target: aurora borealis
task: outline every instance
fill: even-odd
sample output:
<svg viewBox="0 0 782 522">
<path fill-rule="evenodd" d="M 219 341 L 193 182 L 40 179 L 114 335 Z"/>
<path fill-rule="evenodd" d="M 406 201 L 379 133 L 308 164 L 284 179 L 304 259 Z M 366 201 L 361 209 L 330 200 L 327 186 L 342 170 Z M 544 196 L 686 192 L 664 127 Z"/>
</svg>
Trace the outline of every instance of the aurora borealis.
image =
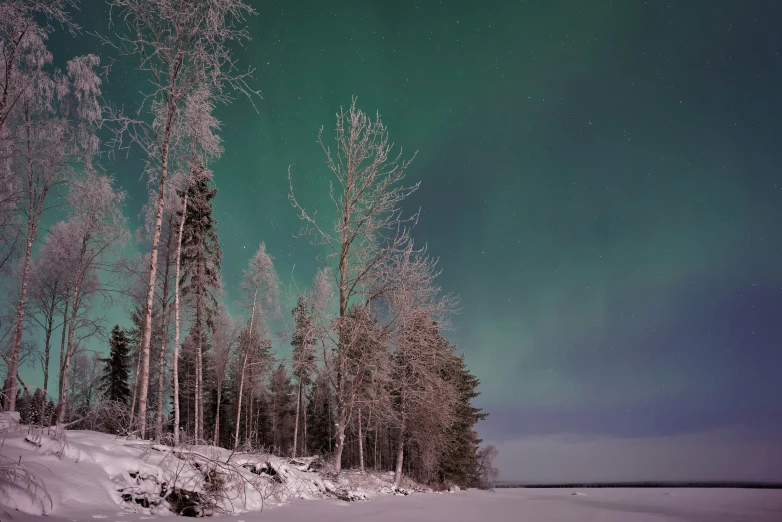
<svg viewBox="0 0 782 522">
<path fill-rule="evenodd" d="M 226 154 L 215 164 L 216 212 L 223 255 L 223 275 L 230 299 L 236 300 L 242 271 L 260 241 L 265 241 L 285 284 L 307 286 L 315 270 L 318 250 L 294 236 L 301 225 L 287 199 L 289 165 L 299 199 L 311 208 L 327 205 L 327 168 L 316 138 L 321 125 L 328 136 L 337 110 L 357 95 L 362 110 L 381 113 L 394 142 L 408 154 L 418 151 L 409 176 L 422 184 L 406 210 L 423 210 L 414 236 L 440 260 L 442 288 L 460 295 L 462 308 L 448 337 L 458 344 L 482 384 L 479 402 L 491 415 L 480 427 L 483 438 L 514 449 L 526 439 L 570 434 L 582 437 L 681 440 L 726 429 L 735 434 L 737 448 L 782 436 L 782 173 L 782 6 L 763 1 L 619 2 L 601 1 L 287 1 L 251 1 L 259 14 L 248 22 L 253 41 L 237 53 L 240 66 L 256 68 L 257 112 L 243 98 L 219 110 Z M 58 62 L 78 53 L 95 52 L 108 64 L 113 55 L 88 33 L 106 31 L 107 9 L 101 1 L 88 0 L 76 17 L 86 30 L 78 38 L 56 35 L 52 49 Z M 138 150 L 119 155 L 103 164 L 131 195 L 126 213 L 135 220 L 146 197 Z M 133 106 L 144 83 L 132 63 L 114 62 L 104 93 L 115 104 Z M 503 452 L 499 464 L 504 478 L 524 477 L 523 459 L 503 466 Z"/>
</svg>

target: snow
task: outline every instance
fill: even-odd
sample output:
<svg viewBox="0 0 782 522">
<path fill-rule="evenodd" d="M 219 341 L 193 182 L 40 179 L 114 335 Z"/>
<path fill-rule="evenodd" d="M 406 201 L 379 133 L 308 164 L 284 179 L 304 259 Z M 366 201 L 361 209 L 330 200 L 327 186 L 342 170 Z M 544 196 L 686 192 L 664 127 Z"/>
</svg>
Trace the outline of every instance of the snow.
<svg viewBox="0 0 782 522">
<path fill-rule="evenodd" d="M 145 515 L 171 515 L 173 500 L 192 515 L 233 514 L 258 511 L 295 500 L 320 498 L 362 501 L 384 494 L 406 494 L 414 492 L 416 486 L 407 482 L 400 491 L 392 488 L 393 476 L 383 473 L 344 472 L 336 479 L 331 479 L 316 471 L 321 463 L 315 458 L 288 459 L 265 454 L 238 453 L 210 446 L 170 447 L 145 441 L 88 431 L 71 431 L 41 430 L 20 426 L 6 432 L 2 448 L 3 463 L 8 469 L 19 461 L 14 482 L 0 476 L 0 505 L 32 515 L 54 515 L 63 514 L 81 519 L 114 514 L 118 510 Z M 32 483 L 23 471 L 31 472 L 36 477 Z"/>
<path fill-rule="evenodd" d="M 782 490 L 726 489 L 603 488 L 595 489 L 501 489 L 491 492 L 470 490 L 414 495 L 391 495 L 390 475 L 346 471 L 334 482 L 311 469 L 318 463 L 313 458 L 291 460 L 265 455 L 234 454 L 224 449 L 201 446 L 175 452 L 169 447 L 87 431 L 67 432 L 65 438 L 23 429 L 7 434 L 0 451 L 8 463 L 19 461 L 42 480 L 51 503 L 38 491 L 36 497 L 0 478 L 0 519 L 4 522 L 71 522 L 93 520 L 133 522 L 172 516 L 164 502 L 155 505 L 162 481 L 193 492 L 208 493 L 209 485 L 195 463 L 203 469 L 211 462 L 227 463 L 248 482 L 240 480 L 224 485 L 227 492 L 215 505 L 212 518 L 228 522 L 359 521 L 372 519 L 381 522 L 415 521 L 450 522 L 485 520 L 640 522 L 666 520 L 686 520 L 690 522 L 724 522 L 736 520 L 782 521 Z M 148 507 L 123 500 L 123 494 L 151 500 Z M 338 498 L 358 499 L 348 503 Z"/>
</svg>

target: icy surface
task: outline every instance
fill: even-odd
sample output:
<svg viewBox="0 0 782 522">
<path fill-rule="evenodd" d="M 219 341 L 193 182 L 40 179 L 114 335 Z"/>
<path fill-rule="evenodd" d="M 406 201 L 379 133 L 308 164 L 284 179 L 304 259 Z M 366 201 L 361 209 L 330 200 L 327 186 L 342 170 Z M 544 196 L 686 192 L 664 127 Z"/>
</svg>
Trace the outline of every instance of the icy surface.
<svg viewBox="0 0 782 522">
<path fill-rule="evenodd" d="M 454 522 L 495 521 L 552 522 L 568 521 L 599 522 L 658 522 L 663 520 L 697 522 L 726 522 L 730 521 L 777 522 L 782 520 L 782 490 L 716 489 L 677 489 L 672 496 L 669 490 L 650 489 L 590 489 L 588 496 L 573 496 L 573 491 L 557 489 L 545 490 L 498 490 L 494 492 L 467 491 L 454 493 L 417 495 L 405 497 L 393 496 L 378 497 L 369 502 L 347 503 L 335 500 L 301 500 L 284 507 L 265 508 L 263 512 L 211 517 L 228 522 L 303 521 L 334 522 L 356 522 L 370 520 L 381 522 Z M 45 518 L 13 512 L 9 520 L 23 522 L 67 522 L 100 519 L 115 521 L 162 520 L 160 516 L 153 517 L 116 510 L 95 509 L 88 513 L 53 516 Z"/>
</svg>

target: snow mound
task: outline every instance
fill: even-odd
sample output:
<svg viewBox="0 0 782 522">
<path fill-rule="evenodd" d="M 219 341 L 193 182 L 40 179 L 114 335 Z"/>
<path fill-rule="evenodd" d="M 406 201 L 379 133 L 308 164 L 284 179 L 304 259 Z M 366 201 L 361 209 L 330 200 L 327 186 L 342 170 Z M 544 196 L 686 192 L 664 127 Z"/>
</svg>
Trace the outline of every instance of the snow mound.
<svg viewBox="0 0 782 522">
<path fill-rule="evenodd" d="M 189 516 L 207 516 L 223 513 L 257 512 L 271 505 L 285 504 L 296 499 L 330 498 L 345 501 L 368 500 L 378 495 L 389 494 L 406 495 L 426 490 L 408 480 L 398 489 L 393 488 L 393 476 L 386 473 L 346 471 L 335 477 L 329 475 L 323 462 L 317 457 L 292 459 L 265 454 L 241 453 L 206 445 L 171 447 L 152 442 L 88 431 L 62 431 L 25 428 L 7 433 L 2 456 L 18 467 L 17 471 L 36 478 L 37 483 L 8 480 L 0 473 L 0 504 L 29 514 L 84 513 L 121 508 L 134 512 L 152 515 L 178 514 Z"/>
</svg>

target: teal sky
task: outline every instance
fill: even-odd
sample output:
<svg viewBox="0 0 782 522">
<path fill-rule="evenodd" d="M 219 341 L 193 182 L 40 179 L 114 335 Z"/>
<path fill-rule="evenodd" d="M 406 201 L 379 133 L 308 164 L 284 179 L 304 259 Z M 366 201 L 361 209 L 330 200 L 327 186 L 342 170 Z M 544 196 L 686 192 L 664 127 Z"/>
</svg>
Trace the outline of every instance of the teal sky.
<svg viewBox="0 0 782 522">
<path fill-rule="evenodd" d="M 423 211 L 415 237 L 440 259 L 443 288 L 461 295 L 462 309 L 450 334 L 482 382 L 479 403 L 492 413 L 480 432 L 495 441 L 566 432 L 632 437 L 682 434 L 726 428 L 753 428 L 769 434 L 780 430 L 782 261 L 781 90 L 782 9 L 771 1 L 626 2 L 592 1 L 253 1 L 259 15 L 250 20 L 251 42 L 237 52 L 240 64 L 256 68 L 257 85 L 264 94 L 256 113 L 244 99 L 219 110 L 226 154 L 213 166 L 218 194 L 215 201 L 229 299 L 236 300 L 242 271 L 261 240 L 275 257 L 284 283 L 306 286 L 315 271 L 317 250 L 294 236 L 300 225 L 287 200 L 287 170 L 290 165 L 300 200 L 312 208 L 327 207 L 327 168 L 316 140 L 319 127 L 334 128 L 334 113 L 356 96 L 363 111 L 381 113 L 395 143 L 409 154 L 419 151 L 409 176 L 423 183 L 407 207 Z M 131 196 L 127 214 L 136 217 L 146 195 L 137 152 L 105 164 Z M 132 107 L 145 80 L 127 61 L 116 62 L 104 91 L 109 99 Z M 56 36 L 54 54 L 63 61 L 76 53 L 99 52 L 106 64 L 111 53 L 89 35 L 74 39 Z M 102 1 L 83 2 L 80 18 L 88 31 L 105 31 L 106 9 Z"/>
</svg>

